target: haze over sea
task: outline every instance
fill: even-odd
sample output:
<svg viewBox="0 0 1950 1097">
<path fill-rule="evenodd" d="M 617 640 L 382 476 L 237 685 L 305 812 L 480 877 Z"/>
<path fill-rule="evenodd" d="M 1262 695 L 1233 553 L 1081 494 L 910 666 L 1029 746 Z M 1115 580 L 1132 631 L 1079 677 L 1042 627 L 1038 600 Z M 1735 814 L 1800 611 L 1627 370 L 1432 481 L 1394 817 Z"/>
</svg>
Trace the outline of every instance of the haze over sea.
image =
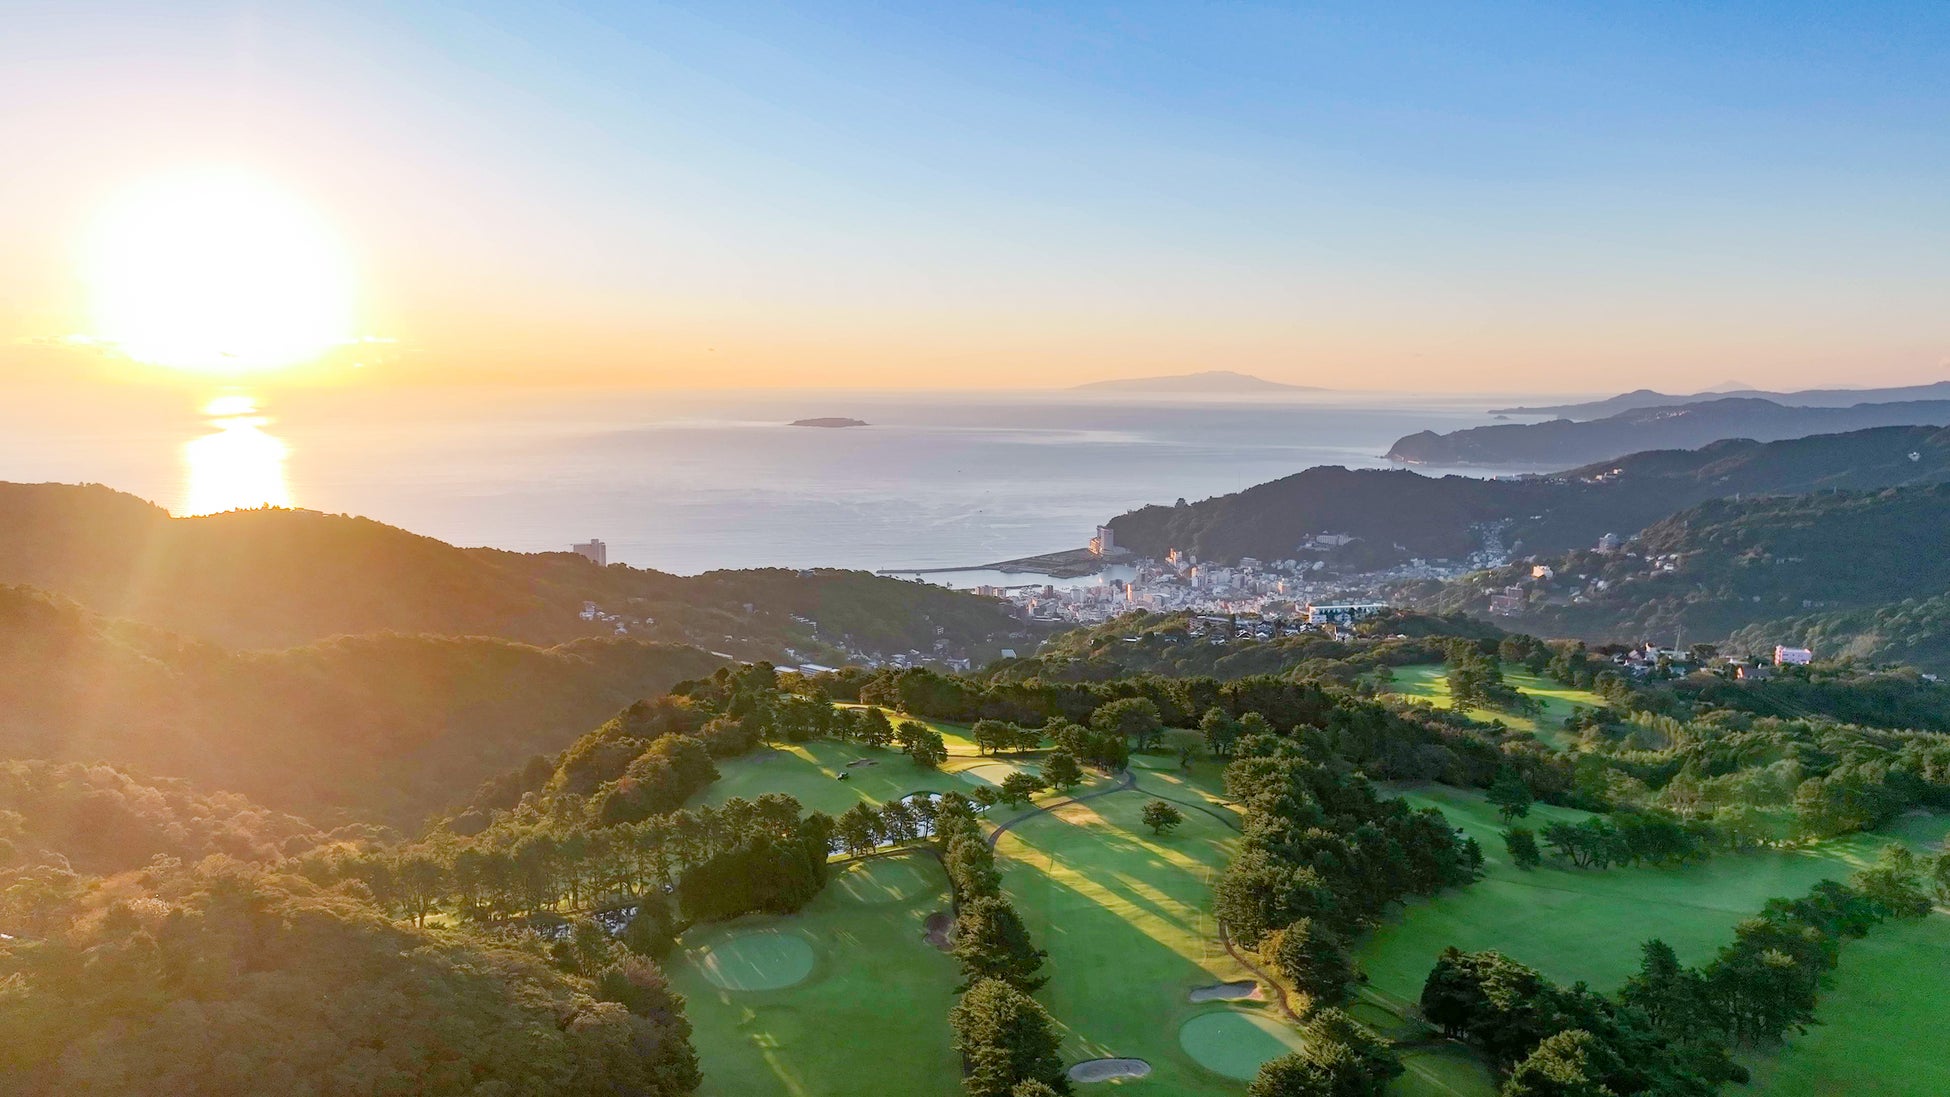
<svg viewBox="0 0 1950 1097">
<path fill-rule="evenodd" d="M 101 482 L 183 513 L 257 502 L 279 475 L 290 505 L 366 516 L 460 545 L 555 551 L 592 536 L 608 542 L 610 560 L 681 573 L 749 567 L 949 568 L 1080 547 L 1098 522 L 1136 506 L 1222 494 L 1323 464 L 1380 468 L 1388 444 L 1409 431 L 1480 425 L 1497 398 L 1314 393 L 1222 401 L 1040 393 L 876 392 L 643 392 L 326 389 L 288 390 L 259 401 L 257 414 L 214 418 L 201 411 L 224 390 L 195 394 L 159 390 L 99 398 L 89 427 L 76 429 L 72 391 L 26 392 L 0 409 L 0 480 Z M 862 418 L 865 428 L 793 428 L 790 420 L 820 416 Z"/>
</svg>

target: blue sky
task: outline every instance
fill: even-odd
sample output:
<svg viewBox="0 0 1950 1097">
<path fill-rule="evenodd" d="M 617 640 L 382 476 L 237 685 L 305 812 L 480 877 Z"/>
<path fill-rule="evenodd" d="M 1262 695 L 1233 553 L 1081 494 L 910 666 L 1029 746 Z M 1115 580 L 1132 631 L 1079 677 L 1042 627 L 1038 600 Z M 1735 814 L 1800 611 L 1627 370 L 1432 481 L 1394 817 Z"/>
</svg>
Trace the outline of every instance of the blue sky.
<svg viewBox="0 0 1950 1097">
<path fill-rule="evenodd" d="M 1312 384 L 1520 390 L 1544 370 L 1595 389 L 1718 383 L 1916 382 L 1949 373 L 1950 6 L 1887 4 L 1244 5 L 1240 4 L 378 5 L 16 4 L 0 52 L 1 135 L 26 167 L 0 183 L 0 229 L 25 245 L 0 258 L 0 331 L 25 339 L 61 327 L 82 294 L 62 272 L 91 207 L 125 180 L 204 160 L 244 163 L 300 193 L 333 217 L 359 257 L 368 326 L 410 346 L 401 374 L 636 383 L 1032 384 L 1223 366 Z"/>
</svg>

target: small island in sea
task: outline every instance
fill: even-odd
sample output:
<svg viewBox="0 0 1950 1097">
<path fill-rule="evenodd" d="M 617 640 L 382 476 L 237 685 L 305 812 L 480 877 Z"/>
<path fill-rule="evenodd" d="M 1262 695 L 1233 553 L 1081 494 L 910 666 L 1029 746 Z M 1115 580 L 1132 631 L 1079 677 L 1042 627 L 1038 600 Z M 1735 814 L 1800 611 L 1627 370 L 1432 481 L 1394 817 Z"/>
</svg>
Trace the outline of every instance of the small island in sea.
<svg viewBox="0 0 1950 1097">
<path fill-rule="evenodd" d="M 788 425 L 798 427 L 837 428 L 860 427 L 869 426 L 867 422 L 855 418 L 837 417 L 816 417 L 796 420 Z"/>
</svg>

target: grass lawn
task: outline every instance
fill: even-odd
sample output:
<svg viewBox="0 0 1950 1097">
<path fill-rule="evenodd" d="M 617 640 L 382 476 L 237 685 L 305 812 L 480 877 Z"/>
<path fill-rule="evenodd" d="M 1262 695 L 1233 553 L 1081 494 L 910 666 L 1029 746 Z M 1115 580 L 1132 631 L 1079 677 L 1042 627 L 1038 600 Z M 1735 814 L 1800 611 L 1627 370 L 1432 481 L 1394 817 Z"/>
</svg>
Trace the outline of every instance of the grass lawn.
<svg viewBox="0 0 1950 1097">
<path fill-rule="evenodd" d="M 924 920 L 949 906 L 946 876 L 931 856 L 909 853 L 836 865 L 829 885 L 802 913 L 790 917 L 754 916 L 688 931 L 666 966 L 675 988 L 684 995 L 706 1081 L 699 1092 L 706 1097 L 842 1097 L 864 1093 L 895 1093 L 917 1097 L 953 1097 L 961 1093 L 959 1066 L 947 1021 L 959 975 L 954 960 L 924 942 Z M 725 985 L 767 985 L 800 975 L 807 945 L 814 958 L 802 980 L 776 989 L 732 990 Z"/>
<path fill-rule="evenodd" d="M 1889 1097 L 1933 1097 L 1950 1092 L 1950 1058 L 1941 1053 L 1942 1034 L 1950 1025 L 1950 915 L 1941 910 L 1920 921 L 1884 923 L 1863 939 L 1843 944 L 1838 968 L 1830 974 L 1816 1010 L 1821 1023 L 1770 1052 L 1741 1056 L 1753 1075 L 1749 1088 L 1728 1087 L 1728 1094 L 1763 1093 L 1771 1097 L 1819 1097 L 1830 1094 L 1871 1091 Z"/>
<path fill-rule="evenodd" d="M 1020 822 L 997 843 L 1006 893 L 1020 911 L 1037 943 L 1049 952 L 1050 984 L 1037 994 L 1063 1030 L 1065 1063 L 1105 1057 L 1134 1057 L 1149 1061 L 1153 1072 L 1145 1079 L 1117 1084 L 1160 1094 L 1238 1095 L 1244 1083 L 1200 1064 L 1182 1045 L 1180 1027 L 1197 1016 L 1242 1009 L 1283 1031 L 1284 1022 L 1270 1005 L 1255 1003 L 1190 1003 L 1188 993 L 1198 986 L 1253 977 L 1222 949 L 1210 911 L 1211 883 L 1231 858 L 1238 836 L 1229 826 L 1204 812 L 1187 809 L 1185 822 L 1170 835 L 1155 838 L 1138 818 L 1149 794 L 1202 799 L 1194 783 L 1169 770 L 1139 770 L 1140 788 L 1062 807 Z M 1270 1051 L 1282 1045 L 1268 1036 Z"/>
<path fill-rule="evenodd" d="M 1467 951 L 1495 949 L 1565 985 L 1582 979 L 1598 991 L 1613 991 L 1637 968 L 1639 944 L 1652 937 L 1662 938 L 1689 964 L 1702 964 L 1731 939 L 1732 927 L 1774 897 L 1802 894 L 1823 878 L 1845 879 L 1893 837 L 1932 847 L 1950 827 L 1950 817 L 1909 817 L 1891 833 L 1850 836 L 1809 849 L 1717 855 L 1702 863 L 1673 868 L 1625 867 L 1601 871 L 1560 867 L 1548 855 L 1544 866 L 1526 873 L 1509 864 L 1503 850 L 1500 819 L 1479 793 L 1430 784 L 1401 792 L 1415 806 L 1435 806 L 1482 845 L 1487 861 L 1485 877 L 1471 886 L 1409 903 L 1360 943 L 1356 954 L 1374 989 L 1396 999 L 1415 1001 L 1438 954 L 1451 943 Z M 1583 819 L 1586 813 L 1537 804 L 1524 822 L 1534 829 L 1554 819 Z"/>
<path fill-rule="evenodd" d="M 734 797 L 753 799 L 767 793 L 783 793 L 797 798 L 808 811 L 822 811 L 836 816 L 859 802 L 882 804 L 919 791 L 971 793 L 978 783 L 997 783 L 1012 768 L 1040 769 L 1041 753 L 982 756 L 960 726 L 923 720 L 942 734 L 950 756 L 939 771 L 923 769 L 896 748 L 877 748 L 826 740 L 762 747 L 749 754 L 716 762 L 721 776 L 690 802 L 717 806 Z M 1091 775 L 1079 791 L 1105 784 L 1105 779 Z"/>
<path fill-rule="evenodd" d="M 1499 720 L 1512 729 L 1530 733 L 1552 746 L 1562 748 L 1570 742 L 1562 728 L 1562 722 L 1578 708 L 1595 709 L 1604 705 L 1603 699 L 1589 691 L 1572 688 L 1531 673 L 1519 666 L 1504 664 L 1503 672 L 1505 683 L 1540 702 L 1544 707 L 1538 715 L 1530 716 L 1487 709 L 1471 709 L 1467 713 L 1471 718 L 1486 722 Z M 1441 664 L 1419 664 L 1393 668 L 1395 678 L 1388 688 L 1390 692 L 1447 709 L 1451 707 L 1446 667 Z"/>
</svg>

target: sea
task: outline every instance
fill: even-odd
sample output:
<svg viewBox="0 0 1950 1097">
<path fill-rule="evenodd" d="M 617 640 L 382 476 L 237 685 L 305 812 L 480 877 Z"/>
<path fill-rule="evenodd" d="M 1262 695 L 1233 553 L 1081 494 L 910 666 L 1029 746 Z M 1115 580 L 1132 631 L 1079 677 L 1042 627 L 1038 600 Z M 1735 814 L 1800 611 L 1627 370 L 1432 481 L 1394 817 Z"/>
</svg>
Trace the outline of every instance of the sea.
<svg viewBox="0 0 1950 1097">
<path fill-rule="evenodd" d="M 1387 448 L 1404 433 L 1484 425 L 1505 397 L 1303 393 L 1207 399 L 1043 392 L 686 391 L 682 392 L 360 388 L 263 390 L 213 385 L 205 389 L 15 388 L 0 396 L 0 480 L 107 483 L 184 515 L 269 503 L 364 516 L 459 545 L 541 552 L 600 538 L 611 561 L 681 573 L 769 566 L 915 571 L 952 586 L 1024 580 L 980 569 L 988 563 L 1084 546 L 1099 523 L 1137 506 L 1207 498 L 1322 465 L 1384 468 Z M 845 428 L 789 427 L 792 419 L 847 416 L 869 425 Z M 1420 469 L 1423 473 L 1495 474 L 1498 470 Z"/>
</svg>

